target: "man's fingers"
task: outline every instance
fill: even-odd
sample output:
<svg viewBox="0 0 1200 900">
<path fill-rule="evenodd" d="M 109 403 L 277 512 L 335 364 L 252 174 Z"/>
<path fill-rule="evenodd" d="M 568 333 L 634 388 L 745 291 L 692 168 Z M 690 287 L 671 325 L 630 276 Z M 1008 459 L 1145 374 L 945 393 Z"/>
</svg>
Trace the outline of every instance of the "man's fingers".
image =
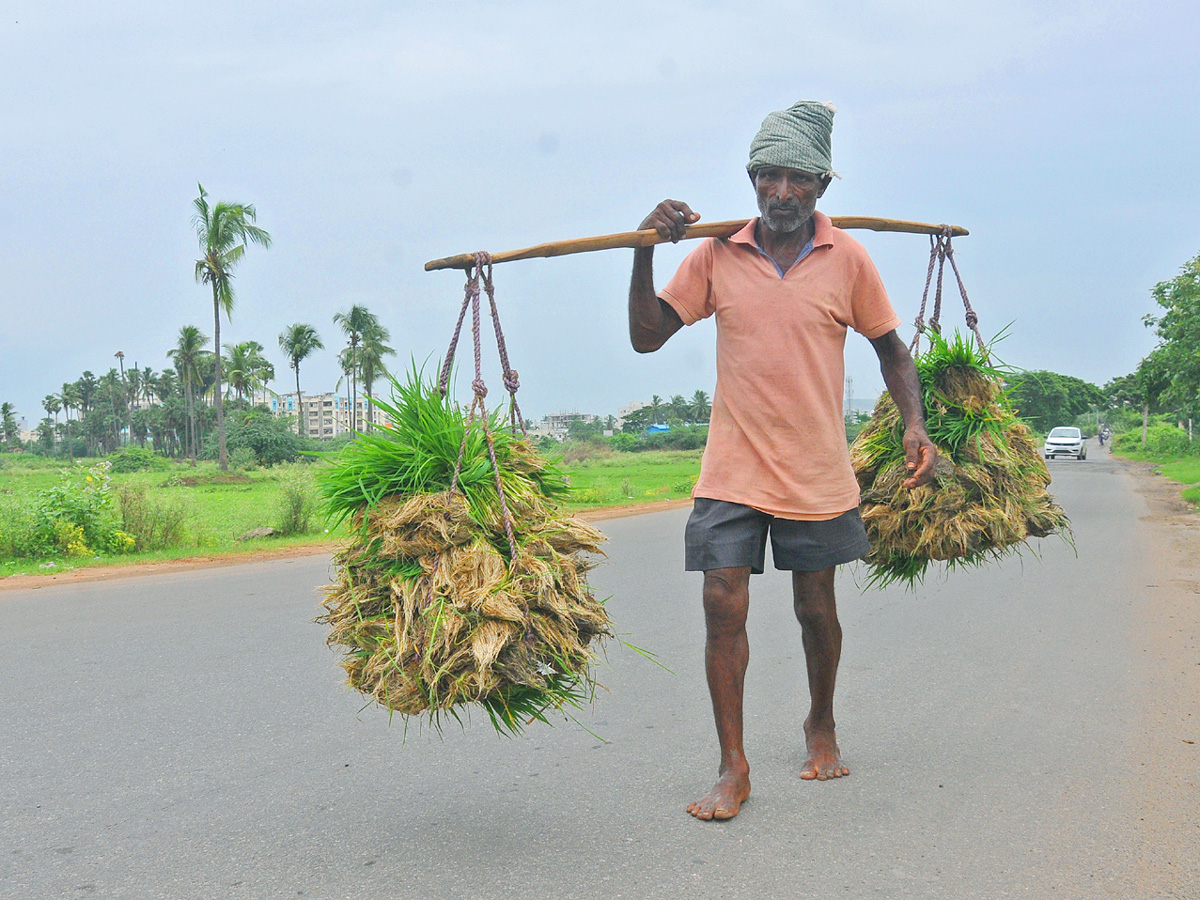
<svg viewBox="0 0 1200 900">
<path fill-rule="evenodd" d="M 906 455 L 907 459 L 906 466 L 914 474 L 903 483 L 905 487 L 914 487 L 929 483 L 932 479 L 936 463 L 936 450 L 932 445 L 924 444 L 909 449 Z"/>
<path fill-rule="evenodd" d="M 686 226 L 699 220 L 700 215 L 692 211 L 688 203 L 667 199 L 658 204 L 653 212 L 643 220 L 640 230 L 652 228 L 663 238 L 676 243 L 686 235 Z"/>
</svg>

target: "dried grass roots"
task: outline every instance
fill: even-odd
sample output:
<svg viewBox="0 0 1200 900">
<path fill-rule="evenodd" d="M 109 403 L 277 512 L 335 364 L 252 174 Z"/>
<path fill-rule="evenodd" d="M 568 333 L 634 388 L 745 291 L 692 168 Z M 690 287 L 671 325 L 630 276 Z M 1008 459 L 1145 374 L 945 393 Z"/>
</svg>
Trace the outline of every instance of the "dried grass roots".
<svg viewBox="0 0 1200 900">
<path fill-rule="evenodd" d="M 347 649 L 342 663 L 351 685 L 386 708 L 407 715 L 441 712 L 463 704 L 496 700 L 505 708 L 505 694 L 515 688 L 536 692 L 549 688 L 557 676 L 589 685 L 596 641 L 611 634 L 609 615 L 587 585 L 586 572 L 594 566 L 604 536 L 578 519 L 528 516 L 535 504 L 527 505 L 518 533 L 519 554 L 511 563 L 482 527 L 473 521 L 462 496 L 442 493 L 387 499 L 362 514 L 363 538 L 336 554 L 337 580 L 326 592 L 324 619 L 331 627 L 328 643 Z M 389 561 L 415 570 L 409 578 L 389 574 Z"/>
<path fill-rule="evenodd" d="M 872 548 L 866 559 L 873 584 L 919 581 L 931 561 L 971 566 L 1020 548 L 1030 538 L 1060 533 L 1069 539 L 1069 520 L 1049 493 L 1050 476 L 1029 428 L 1015 416 L 996 376 L 983 366 L 950 364 L 941 367 L 926 365 L 922 376 L 927 416 L 932 424 L 953 420 L 943 431 L 962 438 L 954 448 L 938 444 L 938 428 L 929 428 L 940 455 L 932 484 L 909 490 L 901 485 L 910 476 L 904 464 L 902 417 L 888 394 L 882 395 L 870 420 L 851 447 L 851 461 L 861 489 L 861 510 Z M 951 349 L 944 340 L 929 352 L 947 354 Z"/>
</svg>

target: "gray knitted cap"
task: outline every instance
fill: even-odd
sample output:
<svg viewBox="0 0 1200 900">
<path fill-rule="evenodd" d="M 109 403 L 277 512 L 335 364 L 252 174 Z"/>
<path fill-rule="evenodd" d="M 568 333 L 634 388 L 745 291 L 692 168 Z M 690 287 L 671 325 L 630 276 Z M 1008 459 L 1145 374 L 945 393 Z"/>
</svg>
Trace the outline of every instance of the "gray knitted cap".
<svg viewBox="0 0 1200 900">
<path fill-rule="evenodd" d="M 790 168 L 821 175 L 836 175 L 832 168 L 831 151 L 831 135 L 835 106 L 830 102 L 800 100 L 787 109 L 773 112 L 767 115 L 751 144 L 748 171 L 770 166 Z"/>
</svg>

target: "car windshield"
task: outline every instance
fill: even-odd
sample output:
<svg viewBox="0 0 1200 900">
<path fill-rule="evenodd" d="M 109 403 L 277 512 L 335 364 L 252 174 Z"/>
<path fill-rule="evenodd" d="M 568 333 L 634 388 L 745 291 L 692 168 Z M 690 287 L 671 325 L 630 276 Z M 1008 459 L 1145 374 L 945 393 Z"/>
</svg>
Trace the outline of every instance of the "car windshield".
<svg viewBox="0 0 1200 900">
<path fill-rule="evenodd" d="M 1075 439 L 1080 438 L 1081 434 L 1079 428 L 1069 427 L 1056 427 L 1050 431 L 1048 438 L 1068 438 Z"/>
</svg>

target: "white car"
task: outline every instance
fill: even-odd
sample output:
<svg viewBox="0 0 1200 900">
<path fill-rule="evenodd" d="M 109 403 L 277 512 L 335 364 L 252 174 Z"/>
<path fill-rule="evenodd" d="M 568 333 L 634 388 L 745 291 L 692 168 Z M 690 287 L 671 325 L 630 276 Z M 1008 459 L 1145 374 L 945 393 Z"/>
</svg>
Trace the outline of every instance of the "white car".
<svg viewBox="0 0 1200 900">
<path fill-rule="evenodd" d="M 1079 427 L 1055 427 L 1049 433 L 1046 439 L 1044 449 L 1044 456 L 1047 460 L 1060 456 L 1070 456 L 1080 460 L 1086 460 L 1086 446 Z"/>
</svg>

